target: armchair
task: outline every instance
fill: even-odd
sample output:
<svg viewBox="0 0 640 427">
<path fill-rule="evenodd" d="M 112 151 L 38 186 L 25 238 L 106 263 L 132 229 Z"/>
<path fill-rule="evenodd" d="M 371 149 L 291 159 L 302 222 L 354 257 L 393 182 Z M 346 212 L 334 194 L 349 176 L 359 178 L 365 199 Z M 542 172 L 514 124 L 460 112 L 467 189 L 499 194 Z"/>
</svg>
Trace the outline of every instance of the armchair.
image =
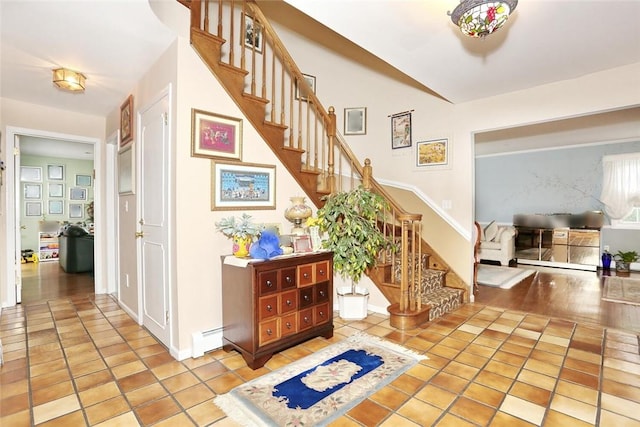
<svg viewBox="0 0 640 427">
<path fill-rule="evenodd" d="M 515 245 L 516 229 L 512 226 L 500 226 L 494 221 L 484 228 L 480 228 L 480 234 L 478 256 L 479 260 L 497 261 L 502 265 L 508 266 L 511 260 L 515 259 Z"/>
<path fill-rule="evenodd" d="M 94 241 L 93 236 L 88 234 L 83 228 L 75 226 L 69 226 L 59 237 L 59 264 L 64 271 L 68 273 L 92 272 L 94 268 Z"/>
</svg>

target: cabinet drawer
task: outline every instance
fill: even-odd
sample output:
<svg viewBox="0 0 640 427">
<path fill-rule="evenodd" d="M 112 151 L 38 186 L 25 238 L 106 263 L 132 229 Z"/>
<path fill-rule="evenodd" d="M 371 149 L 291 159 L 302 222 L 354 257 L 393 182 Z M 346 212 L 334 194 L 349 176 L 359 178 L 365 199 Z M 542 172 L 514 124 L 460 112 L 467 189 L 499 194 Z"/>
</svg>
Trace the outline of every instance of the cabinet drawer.
<svg viewBox="0 0 640 427">
<path fill-rule="evenodd" d="M 316 325 L 324 323 L 328 321 L 330 317 L 329 314 L 329 307 L 328 303 L 325 303 L 314 307 L 314 324 Z"/>
<path fill-rule="evenodd" d="M 274 319 L 263 322 L 259 324 L 259 345 L 261 346 L 268 343 L 276 340 L 280 338 L 279 329 L 279 318 L 274 318 Z"/>
<path fill-rule="evenodd" d="M 323 302 L 328 301 L 329 297 L 329 293 L 328 288 L 329 288 L 329 284 L 328 282 L 324 282 L 322 283 L 318 283 L 318 284 L 314 286 L 315 292 L 314 299 L 315 297 L 315 303 L 319 303 Z"/>
<path fill-rule="evenodd" d="M 296 268 L 295 268 L 282 269 L 280 272 L 281 277 L 280 288 L 281 290 L 285 290 L 291 288 L 296 288 Z"/>
<path fill-rule="evenodd" d="M 303 288 L 299 289 L 299 306 L 301 309 L 307 307 L 308 307 L 314 304 L 314 287 L 305 287 L 307 288 Z"/>
<path fill-rule="evenodd" d="M 314 322 L 313 315 L 314 317 L 314 312 L 313 308 L 307 308 L 309 309 L 301 310 L 298 314 L 298 330 L 301 331 L 309 328 L 313 326 Z"/>
<path fill-rule="evenodd" d="M 298 306 L 298 290 L 296 289 L 286 292 L 282 292 L 280 299 L 280 314 L 284 314 L 293 311 L 297 310 Z"/>
<path fill-rule="evenodd" d="M 298 275 L 297 280 L 298 278 L 298 286 L 302 287 L 310 285 L 314 283 L 314 279 L 313 275 L 314 271 L 314 264 L 306 264 L 298 267 L 297 271 Z"/>
<path fill-rule="evenodd" d="M 278 294 L 265 297 L 259 298 L 259 322 L 270 317 L 274 316 L 278 314 Z"/>
<path fill-rule="evenodd" d="M 315 264 L 315 282 L 317 283 L 325 281 L 329 279 L 330 270 L 329 272 L 329 264 L 328 260 L 323 262 L 319 262 Z"/>
<path fill-rule="evenodd" d="M 278 270 L 271 270 L 258 273 L 258 283 L 259 295 L 263 295 L 274 292 L 278 291 L 278 284 L 277 280 L 278 274 Z"/>
<path fill-rule="evenodd" d="M 280 338 L 297 332 L 297 312 L 295 312 L 284 316 L 281 318 L 280 327 L 281 327 Z"/>
</svg>

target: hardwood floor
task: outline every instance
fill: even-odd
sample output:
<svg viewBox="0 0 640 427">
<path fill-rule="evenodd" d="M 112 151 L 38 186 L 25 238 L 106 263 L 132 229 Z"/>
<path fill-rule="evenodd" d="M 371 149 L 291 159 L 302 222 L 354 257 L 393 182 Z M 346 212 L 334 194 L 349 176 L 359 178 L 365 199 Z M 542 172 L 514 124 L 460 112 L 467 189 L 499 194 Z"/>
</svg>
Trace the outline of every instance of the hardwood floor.
<svg viewBox="0 0 640 427">
<path fill-rule="evenodd" d="M 484 305 L 515 310 L 549 316 L 579 322 L 596 324 L 601 326 L 632 331 L 640 331 L 640 306 L 605 301 L 601 299 L 605 275 L 600 272 L 592 272 L 521 265 L 520 268 L 535 269 L 537 273 L 510 289 L 502 289 L 479 285 L 479 290 L 474 302 Z M 640 272 L 632 272 L 628 277 L 640 279 Z M 615 277 L 615 271 L 611 271 L 610 275 Z"/>
<path fill-rule="evenodd" d="M 26 305 L 30 303 L 55 299 L 67 296 L 76 296 L 90 294 L 94 293 L 94 279 L 92 274 L 88 273 L 76 273 L 70 274 L 64 272 L 57 261 L 30 263 L 22 264 L 22 304 Z"/>
</svg>

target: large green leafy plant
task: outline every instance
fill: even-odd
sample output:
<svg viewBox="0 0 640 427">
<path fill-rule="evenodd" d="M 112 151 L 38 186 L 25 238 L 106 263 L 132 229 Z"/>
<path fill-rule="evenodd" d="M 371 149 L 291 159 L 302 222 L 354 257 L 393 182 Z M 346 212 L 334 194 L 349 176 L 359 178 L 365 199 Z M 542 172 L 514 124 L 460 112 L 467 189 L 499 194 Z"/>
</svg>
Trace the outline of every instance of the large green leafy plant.
<svg viewBox="0 0 640 427">
<path fill-rule="evenodd" d="M 327 233 L 327 238 L 323 243 L 323 247 L 334 252 L 334 270 L 346 279 L 351 279 L 353 284 L 357 283 L 368 269 L 375 265 L 379 252 L 387 248 L 393 248 L 393 242 L 386 237 L 378 227 L 378 220 L 388 207 L 386 200 L 379 195 L 360 186 L 350 191 L 337 193 L 324 197 L 325 205 L 317 211 L 320 228 Z"/>
</svg>

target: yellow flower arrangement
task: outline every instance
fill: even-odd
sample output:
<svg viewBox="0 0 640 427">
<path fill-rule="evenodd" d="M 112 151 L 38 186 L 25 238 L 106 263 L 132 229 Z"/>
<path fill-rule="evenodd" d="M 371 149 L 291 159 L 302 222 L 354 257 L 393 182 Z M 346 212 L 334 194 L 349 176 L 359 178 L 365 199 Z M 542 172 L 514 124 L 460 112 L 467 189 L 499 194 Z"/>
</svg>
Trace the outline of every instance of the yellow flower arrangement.
<svg viewBox="0 0 640 427">
<path fill-rule="evenodd" d="M 313 217 L 313 216 L 306 219 L 305 224 L 308 227 L 318 226 L 320 225 L 320 221 L 318 217 Z"/>
</svg>

